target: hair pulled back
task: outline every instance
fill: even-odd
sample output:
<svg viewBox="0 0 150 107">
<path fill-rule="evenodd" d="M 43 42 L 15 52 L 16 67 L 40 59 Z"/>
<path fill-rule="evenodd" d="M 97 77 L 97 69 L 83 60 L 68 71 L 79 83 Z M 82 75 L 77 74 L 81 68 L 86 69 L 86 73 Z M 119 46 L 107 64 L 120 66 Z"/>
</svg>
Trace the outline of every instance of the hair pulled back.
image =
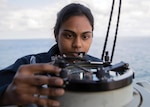
<svg viewBox="0 0 150 107">
<path fill-rule="evenodd" d="M 94 19 L 90 9 L 81 4 L 77 3 L 72 3 L 68 5 L 61 9 L 59 13 L 57 14 L 57 18 L 56 23 L 54 27 L 54 34 L 56 37 L 59 33 L 59 30 L 63 23 L 68 19 L 73 16 L 81 16 L 83 15 L 87 17 L 91 25 L 93 31 L 94 27 Z"/>
</svg>

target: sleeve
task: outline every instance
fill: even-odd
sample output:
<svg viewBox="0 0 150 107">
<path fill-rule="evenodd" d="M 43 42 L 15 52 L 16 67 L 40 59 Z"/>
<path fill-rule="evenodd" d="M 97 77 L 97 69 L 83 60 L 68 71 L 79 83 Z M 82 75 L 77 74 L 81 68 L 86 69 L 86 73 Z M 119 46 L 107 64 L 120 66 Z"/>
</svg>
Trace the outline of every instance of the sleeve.
<svg viewBox="0 0 150 107">
<path fill-rule="evenodd" d="M 5 91 L 7 87 L 11 82 L 13 80 L 14 76 L 15 75 L 17 71 L 20 66 L 20 65 L 24 64 L 28 64 L 29 62 L 29 58 L 31 57 L 27 56 L 28 57 L 25 57 L 18 59 L 15 63 L 10 66 L 7 67 L 7 68 L 0 70 L 0 99 L 1 97 Z"/>
</svg>

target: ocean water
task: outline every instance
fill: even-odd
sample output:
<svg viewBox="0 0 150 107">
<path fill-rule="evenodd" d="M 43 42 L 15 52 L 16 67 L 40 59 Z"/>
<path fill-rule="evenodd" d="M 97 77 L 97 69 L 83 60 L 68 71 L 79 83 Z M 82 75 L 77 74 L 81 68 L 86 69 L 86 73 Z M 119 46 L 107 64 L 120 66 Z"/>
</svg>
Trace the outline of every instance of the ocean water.
<svg viewBox="0 0 150 107">
<path fill-rule="evenodd" d="M 150 37 L 119 37 L 117 40 L 116 46 L 113 58 L 113 64 L 118 63 L 121 61 L 125 61 L 123 62 L 129 63 L 129 67 L 133 69 L 135 73 L 135 79 L 138 80 L 143 80 L 150 81 Z M 2 69 L 12 64 L 19 58 L 26 55 L 35 53 L 45 52 L 49 50 L 51 46 L 55 43 L 55 40 L 53 39 L 29 39 L 25 40 L 0 40 L 0 69 Z M 101 58 L 102 51 L 104 42 L 104 38 L 94 38 L 93 41 L 92 45 L 89 51 L 89 54 L 95 56 L 99 58 Z M 113 40 L 112 38 L 109 38 L 106 50 L 108 50 L 110 55 L 111 55 L 112 44 Z"/>
</svg>

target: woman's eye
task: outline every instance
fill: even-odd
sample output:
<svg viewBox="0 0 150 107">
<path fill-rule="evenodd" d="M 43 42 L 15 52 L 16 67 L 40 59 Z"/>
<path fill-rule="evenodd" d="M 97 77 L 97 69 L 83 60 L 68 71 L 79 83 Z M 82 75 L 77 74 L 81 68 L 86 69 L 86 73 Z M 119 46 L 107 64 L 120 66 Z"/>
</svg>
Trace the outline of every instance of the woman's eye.
<svg viewBox="0 0 150 107">
<path fill-rule="evenodd" d="M 65 34 L 65 37 L 69 39 L 73 38 L 73 35 L 69 34 Z"/>
<path fill-rule="evenodd" d="M 90 38 L 90 35 L 84 35 L 82 36 L 83 40 L 86 40 Z"/>
</svg>

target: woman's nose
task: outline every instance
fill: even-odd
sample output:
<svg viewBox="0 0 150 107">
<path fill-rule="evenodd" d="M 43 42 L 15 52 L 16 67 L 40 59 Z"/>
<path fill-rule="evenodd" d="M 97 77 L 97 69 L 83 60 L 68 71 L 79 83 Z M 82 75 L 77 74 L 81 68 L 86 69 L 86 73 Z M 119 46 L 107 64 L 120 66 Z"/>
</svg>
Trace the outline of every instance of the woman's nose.
<svg viewBox="0 0 150 107">
<path fill-rule="evenodd" d="M 82 42 L 81 38 L 77 37 L 74 39 L 72 46 L 73 44 L 73 48 L 81 48 L 82 46 Z"/>
</svg>

